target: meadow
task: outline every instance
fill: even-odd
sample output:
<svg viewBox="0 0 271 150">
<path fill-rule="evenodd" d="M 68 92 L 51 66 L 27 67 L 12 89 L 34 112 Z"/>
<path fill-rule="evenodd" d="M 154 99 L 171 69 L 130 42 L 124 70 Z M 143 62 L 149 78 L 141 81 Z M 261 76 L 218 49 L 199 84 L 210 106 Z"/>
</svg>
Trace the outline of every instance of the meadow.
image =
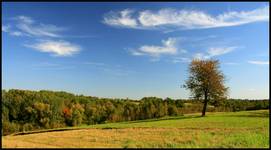
<svg viewBox="0 0 271 150">
<path fill-rule="evenodd" d="M 256 111 L 222 112 L 208 112 L 206 117 L 200 117 L 201 113 L 186 114 L 182 116 L 170 117 L 165 117 L 154 119 L 131 121 L 91 125 L 82 125 L 78 127 L 70 127 L 65 131 L 61 131 L 61 128 L 53 132 L 46 132 L 22 135 L 14 135 L 2 136 L 2 148 L 33 148 L 37 147 L 56 148 L 113 148 L 117 147 L 122 148 L 205 148 L 269 148 L 269 110 L 258 110 Z"/>
</svg>

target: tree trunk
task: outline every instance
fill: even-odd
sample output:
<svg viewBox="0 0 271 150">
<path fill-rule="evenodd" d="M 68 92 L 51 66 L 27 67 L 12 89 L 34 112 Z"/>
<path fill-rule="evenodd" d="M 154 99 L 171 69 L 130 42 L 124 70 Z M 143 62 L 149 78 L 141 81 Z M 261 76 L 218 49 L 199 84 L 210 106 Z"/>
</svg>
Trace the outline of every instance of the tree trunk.
<svg viewBox="0 0 271 150">
<path fill-rule="evenodd" d="M 206 110 L 207 106 L 207 101 L 208 103 L 207 96 L 207 92 L 205 92 L 204 104 L 202 112 L 202 117 L 206 116 L 205 115 Z"/>
</svg>

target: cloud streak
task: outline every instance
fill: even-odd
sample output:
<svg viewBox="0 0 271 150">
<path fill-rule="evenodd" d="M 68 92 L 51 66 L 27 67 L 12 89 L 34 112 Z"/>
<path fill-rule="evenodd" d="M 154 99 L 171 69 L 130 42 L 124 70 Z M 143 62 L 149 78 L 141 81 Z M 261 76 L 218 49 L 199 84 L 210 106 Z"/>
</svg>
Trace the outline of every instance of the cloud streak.
<svg viewBox="0 0 271 150">
<path fill-rule="evenodd" d="M 60 70 L 73 69 L 76 67 L 71 65 L 66 66 L 68 65 L 64 65 L 53 63 L 47 62 L 43 62 L 41 63 L 33 64 L 32 67 L 33 69 L 42 70 L 46 69 L 47 70 Z"/>
<path fill-rule="evenodd" d="M 251 60 L 253 61 L 248 61 L 248 63 L 258 65 L 269 65 L 269 61 L 259 61 Z"/>
<path fill-rule="evenodd" d="M 2 32 L 5 32 L 13 36 L 26 36 L 32 38 L 34 38 L 34 40 L 38 40 L 39 42 L 31 44 L 22 44 L 26 47 L 34 49 L 41 52 L 50 53 L 54 55 L 52 56 L 71 56 L 77 53 L 81 50 L 81 47 L 64 40 L 61 39 L 66 38 L 89 38 L 94 36 L 92 36 L 86 35 L 88 36 L 80 35 L 65 36 L 62 34 L 60 34 L 60 32 L 65 31 L 67 28 L 54 25 L 50 24 L 45 24 L 41 23 L 36 20 L 35 20 L 30 17 L 21 15 L 22 16 L 17 16 L 9 19 L 13 22 L 14 26 L 8 25 L 2 25 Z"/>
<path fill-rule="evenodd" d="M 209 54 L 209 57 L 217 56 L 225 54 L 230 52 L 237 48 L 238 47 L 215 47 L 217 48 L 210 47 L 212 48 L 208 49 L 207 53 Z"/>
<path fill-rule="evenodd" d="M 14 23 L 13 21 L 14 26 L 8 25 L 2 25 L 2 32 L 6 32 L 14 36 L 24 36 L 40 38 L 86 38 L 94 38 L 98 36 L 88 35 L 66 35 L 61 32 L 65 31 L 69 29 L 65 27 L 61 27 L 51 24 L 45 24 L 37 21 L 32 18 L 27 16 L 21 15 L 22 16 L 17 16 L 10 19 L 14 21 Z"/>
<path fill-rule="evenodd" d="M 23 36 L 23 33 L 19 31 L 13 31 L 11 30 L 11 26 L 9 25 L 2 25 L 2 32 L 4 32 L 8 33 L 13 36 Z"/>
<path fill-rule="evenodd" d="M 79 52 L 81 49 L 80 47 L 76 45 L 66 41 L 61 40 L 57 41 L 45 40 L 47 41 L 42 41 L 34 44 L 26 45 L 24 46 L 32 48 L 38 51 L 47 53 L 51 53 L 55 56 L 70 56 L 75 54 Z"/>
<path fill-rule="evenodd" d="M 10 28 L 10 25 L 2 25 L 2 32 L 8 32 Z"/>
<path fill-rule="evenodd" d="M 250 23 L 256 22 L 269 21 L 269 6 L 263 7 L 248 11 L 232 11 L 223 13 L 215 16 L 199 10 L 189 10 L 187 9 L 179 10 L 168 8 L 161 9 L 157 11 L 146 10 L 140 11 L 136 11 L 129 9 L 125 9 L 120 11 L 110 12 L 104 15 L 103 22 L 108 25 L 117 27 L 121 27 L 137 29 L 185 29 L 183 30 L 192 29 L 202 29 L 222 27 L 237 26 Z"/>
<path fill-rule="evenodd" d="M 19 16 L 14 18 L 13 19 L 18 22 L 17 23 L 16 27 L 22 32 L 26 35 L 42 37 L 60 37 L 62 36 L 58 33 L 61 31 L 65 30 L 66 29 L 62 27 L 58 27 L 54 25 L 48 24 L 44 24 L 38 23 L 30 17 L 24 16 Z"/>
<path fill-rule="evenodd" d="M 119 65 L 115 65 L 107 64 L 100 62 L 91 62 L 89 61 L 85 62 L 79 63 L 84 65 L 86 66 L 90 66 L 94 67 L 99 70 L 105 73 L 110 74 L 116 76 L 128 76 L 128 75 L 136 73 L 136 71 L 126 69 Z"/>
<path fill-rule="evenodd" d="M 169 38 L 166 40 L 162 40 L 162 44 L 161 46 L 153 45 L 144 45 L 140 47 L 136 50 L 131 50 L 131 54 L 137 56 L 144 55 L 148 55 L 154 57 L 160 57 L 158 56 L 166 54 L 169 55 L 173 55 L 177 54 L 178 50 L 177 46 L 176 45 L 177 39 L 175 38 Z"/>
<path fill-rule="evenodd" d="M 211 47 L 207 50 L 207 54 L 203 53 L 197 53 L 193 55 L 194 59 L 207 59 L 217 56 L 223 55 L 228 53 L 231 52 L 237 48 L 239 47 L 231 46 L 233 47 Z"/>
<path fill-rule="evenodd" d="M 187 63 L 191 62 L 191 59 L 187 57 L 176 57 L 178 58 L 173 58 L 171 62 L 174 63 Z"/>
<path fill-rule="evenodd" d="M 133 28 L 137 28 L 138 24 L 136 20 L 137 19 L 132 18 L 131 14 L 135 11 L 131 10 L 132 9 L 126 9 L 124 10 L 123 10 L 119 12 L 114 12 L 112 11 L 106 14 L 103 21 L 104 23 L 109 25 L 116 26 L 126 27 Z"/>
<path fill-rule="evenodd" d="M 222 64 L 229 65 L 238 65 L 240 63 L 230 62 L 226 62 Z"/>
</svg>

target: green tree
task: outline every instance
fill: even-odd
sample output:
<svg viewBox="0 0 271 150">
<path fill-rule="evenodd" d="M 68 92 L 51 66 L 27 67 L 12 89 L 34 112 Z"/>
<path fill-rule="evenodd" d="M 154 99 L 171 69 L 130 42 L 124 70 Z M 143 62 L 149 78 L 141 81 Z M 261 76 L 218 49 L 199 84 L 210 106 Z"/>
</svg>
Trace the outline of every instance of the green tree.
<svg viewBox="0 0 271 150">
<path fill-rule="evenodd" d="M 168 115 L 170 116 L 174 116 L 178 115 L 178 110 L 176 106 L 171 104 L 171 105 L 168 106 Z"/>
<path fill-rule="evenodd" d="M 52 112 L 50 108 L 50 105 L 49 104 L 45 104 L 41 102 L 36 102 L 34 105 L 34 110 L 32 112 L 37 116 L 35 117 L 37 121 L 40 125 L 41 126 L 47 128 L 49 128 L 50 118 L 49 118 L 52 114 Z"/>
<path fill-rule="evenodd" d="M 72 125 L 75 126 L 79 125 L 81 124 L 83 120 L 84 109 L 78 102 L 77 104 L 73 104 L 72 107 Z"/>
<path fill-rule="evenodd" d="M 201 100 L 203 103 L 202 116 L 205 116 L 206 109 L 207 107 L 207 103 L 213 102 L 218 100 L 225 99 L 227 92 L 228 88 L 224 85 L 225 78 L 223 74 L 219 69 L 219 64 L 218 60 L 200 60 L 194 59 L 191 63 L 189 67 L 189 77 L 184 86 L 185 88 L 190 90 L 192 95 L 195 99 Z"/>
</svg>

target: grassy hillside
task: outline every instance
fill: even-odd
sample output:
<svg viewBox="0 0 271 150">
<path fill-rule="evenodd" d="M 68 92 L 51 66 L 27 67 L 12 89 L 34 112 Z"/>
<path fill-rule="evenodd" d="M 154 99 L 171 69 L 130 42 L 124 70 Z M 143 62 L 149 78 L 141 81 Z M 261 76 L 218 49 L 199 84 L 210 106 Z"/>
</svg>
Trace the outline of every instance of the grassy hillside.
<svg viewBox="0 0 271 150">
<path fill-rule="evenodd" d="M 72 130 L 40 133 L 14 136 L 4 136 L 2 140 L 2 146 L 7 147 L 81 147 L 143 147 L 147 148 L 152 147 L 177 147 L 186 148 L 209 147 L 269 147 L 269 114 L 268 110 L 261 110 L 257 111 L 246 111 L 221 113 L 223 112 L 207 113 L 207 117 L 199 117 L 201 114 L 192 114 L 176 117 L 124 122 L 103 124 L 88 126 L 84 126 L 68 129 L 79 129 L 77 130 Z"/>
</svg>

